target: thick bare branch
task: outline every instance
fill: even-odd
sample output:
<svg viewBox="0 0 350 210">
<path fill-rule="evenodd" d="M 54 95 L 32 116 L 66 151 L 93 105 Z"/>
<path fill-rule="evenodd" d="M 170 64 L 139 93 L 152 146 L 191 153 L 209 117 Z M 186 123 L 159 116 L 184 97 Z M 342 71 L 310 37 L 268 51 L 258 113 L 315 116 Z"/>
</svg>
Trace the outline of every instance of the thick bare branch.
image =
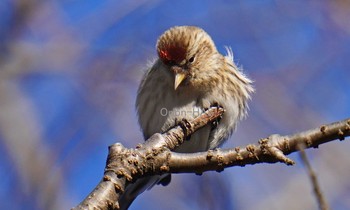
<svg viewBox="0 0 350 210">
<path fill-rule="evenodd" d="M 256 144 L 247 145 L 246 147 L 221 150 L 222 149 L 210 150 L 206 152 L 188 154 L 171 152 L 173 149 L 182 144 L 187 135 L 190 135 L 200 128 L 219 117 L 223 114 L 224 110 L 220 108 L 212 108 L 192 121 L 184 121 L 174 128 L 163 134 L 155 134 L 143 144 L 139 144 L 135 149 L 128 149 L 119 144 L 115 144 L 110 147 L 104 178 L 95 189 L 76 209 L 81 209 L 98 208 L 105 209 L 109 208 L 114 209 L 119 209 L 118 198 L 128 184 L 143 176 L 167 173 L 195 173 L 199 174 L 205 171 L 211 170 L 222 171 L 224 168 L 234 166 L 243 166 L 248 164 L 284 162 L 289 166 L 295 162 L 285 156 L 299 150 L 299 145 L 304 144 L 306 148 L 314 147 L 316 148 L 321 144 L 338 139 L 342 140 L 346 137 L 350 135 L 350 119 L 348 119 L 299 133 L 286 136 L 272 135 L 268 138 L 262 139 Z"/>
<path fill-rule="evenodd" d="M 101 209 L 119 209 L 118 199 L 120 195 L 124 190 L 127 184 L 142 176 L 158 173 L 157 174 L 163 173 L 169 169 L 166 166 L 167 158 L 172 150 L 183 143 L 185 138 L 195 132 L 195 131 L 218 118 L 224 113 L 224 109 L 220 108 L 212 107 L 196 118 L 190 121 L 184 120 L 177 126 L 171 129 L 167 132 L 163 134 L 155 134 L 142 144 L 138 144 L 136 149 L 128 149 L 117 143 L 109 147 L 109 152 L 104 177 L 92 192 L 76 207 L 73 209 L 92 209 L 96 208 Z"/>
<path fill-rule="evenodd" d="M 284 156 L 299 150 L 299 144 L 305 144 L 306 149 L 313 147 L 315 148 L 324 143 L 338 139 L 341 140 L 350 135 L 350 119 L 345 119 L 345 120 L 326 125 L 322 125 L 321 127 L 287 136 L 271 135 L 270 137 L 260 140 L 258 144 L 254 145 L 249 145 L 242 148 L 237 147 L 233 149 L 227 149 L 223 150 L 219 149 L 214 150 L 210 150 L 206 152 L 187 154 L 172 153 L 169 162 L 169 172 L 174 173 L 196 172 L 199 173 L 210 170 L 220 171 L 227 167 L 236 166 L 242 166 L 250 164 L 263 163 L 270 163 L 283 162 L 290 166 L 295 162 Z"/>
</svg>

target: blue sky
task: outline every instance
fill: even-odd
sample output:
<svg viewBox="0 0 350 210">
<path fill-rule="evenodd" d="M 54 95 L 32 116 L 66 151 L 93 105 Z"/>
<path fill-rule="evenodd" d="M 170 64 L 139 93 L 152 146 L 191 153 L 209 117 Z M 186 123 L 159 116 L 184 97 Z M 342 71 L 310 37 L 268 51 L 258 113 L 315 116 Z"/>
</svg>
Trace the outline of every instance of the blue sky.
<svg viewBox="0 0 350 210">
<path fill-rule="evenodd" d="M 0 162 L 0 207 L 6 209 L 21 209 L 24 205 L 29 209 L 66 209 L 78 204 L 102 178 L 108 145 L 119 141 L 129 148 L 144 140 L 138 126 L 134 106 L 137 88 L 147 63 L 156 58 L 155 45 L 158 36 L 172 25 L 194 25 L 202 27 L 211 35 L 221 53 L 225 53 L 224 46 L 232 46 L 236 61 L 255 82 L 256 91 L 250 104 L 249 117 L 240 124 L 236 132 L 223 147 L 231 147 L 253 143 L 273 133 L 289 134 L 350 117 L 350 61 L 348 57 L 350 50 L 349 4 L 342 1 L 307 2 L 303 1 L 145 1 L 52 1 L 23 3 L 5 0 L 0 3 L 0 89 L 0 150 L 3 155 Z M 209 172 L 200 177 L 190 174 L 174 176 L 170 187 L 156 187 L 139 197 L 130 209 L 230 209 L 280 209 L 286 206 L 292 206 L 298 209 L 313 209 L 317 207 L 307 175 L 296 153 L 290 156 L 298 163 L 290 168 L 281 164 L 265 164 L 228 169 L 221 173 Z M 333 209 L 350 209 L 350 203 L 345 199 L 350 193 L 347 178 L 349 174 L 348 141 L 336 141 L 307 152 L 318 174 L 327 199 Z"/>
</svg>

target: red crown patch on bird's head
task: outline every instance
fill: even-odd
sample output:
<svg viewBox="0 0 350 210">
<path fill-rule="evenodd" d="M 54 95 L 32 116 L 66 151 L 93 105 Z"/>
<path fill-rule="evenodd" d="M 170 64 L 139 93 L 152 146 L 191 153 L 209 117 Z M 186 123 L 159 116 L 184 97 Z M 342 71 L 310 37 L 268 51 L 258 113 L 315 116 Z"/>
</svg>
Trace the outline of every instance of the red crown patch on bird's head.
<svg viewBox="0 0 350 210">
<path fill-rule="evenodd" d="M 158 48 L 158 53 L 161 60 L 165 63 L 170 63 L 172 62 L 179 63 L 186 58 L 186 51 L 183 47 L 173 46 L 164 46 L 166 47 L 162 47 Z"/>
</svg>

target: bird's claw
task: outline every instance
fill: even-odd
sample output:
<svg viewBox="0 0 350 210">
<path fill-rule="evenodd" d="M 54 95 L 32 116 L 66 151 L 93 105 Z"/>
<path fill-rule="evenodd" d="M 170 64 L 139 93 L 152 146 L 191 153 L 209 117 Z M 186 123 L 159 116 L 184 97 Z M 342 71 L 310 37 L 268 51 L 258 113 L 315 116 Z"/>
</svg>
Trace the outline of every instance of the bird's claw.
<svg viewBox="0 0 350 210">
<path fill-rule="evenodd" d="M 188 120 L 184 118 L 180 121 L 178 123 L 176 118 L 176 124 L 181 127 L 184 133 L 185 138 L 186 140 L 190 140 L 191 136 L 192 135 L 188 135 L 188 128 L 192 127 L 191 126 Z"/>
<path fill-rule="evenodd" d="M 211 130 L 212 130 L 216 129 L 219 124 L 219 123 L 222 118 L 222 116 L 220 116 L 214 120 L 211 124 Z M 223 108 L 218 102 L 214 102 L 211 106 L 212 107 L 214 107 L 218 109 Z"/>
</svg>

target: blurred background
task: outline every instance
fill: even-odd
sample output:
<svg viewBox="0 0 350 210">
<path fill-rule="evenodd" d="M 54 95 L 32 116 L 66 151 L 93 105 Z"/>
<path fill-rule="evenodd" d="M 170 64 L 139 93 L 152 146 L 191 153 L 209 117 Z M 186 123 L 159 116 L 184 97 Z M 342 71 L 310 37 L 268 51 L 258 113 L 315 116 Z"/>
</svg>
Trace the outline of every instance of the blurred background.
<svg viewBox="0 0 350 210">
<path fill-rule="evenodd" d="M 68 209 L 78 204 L 94 187 L 102 177 L 109 145 L 119 141 L 129 148 L 143 141 L 137 121 L 134 105 L 138 85 L 148 63 L 156 57 L 155 45 L 158 36 L 171 26 L 180 25 L 194 25 L 204 28 L 212 37 L 221 53 L 225 53 L 224 46 L 232 46 L 236 62 L 255 82 L 256 91 L 250 104 L 249 117 L 239 125 L 237 131 L 223 147 L 243 146 L 274 133 L 289 134 L 350 117 L 350 2 L 345 0 L 321 1 L 242 1 L 179 1 L 143 0 L 134 1 L 78 0 L 45 1 L 33 0 L 1 0 L 0 8 L 0 209 Z M 294 167 L 281 164 L 265 164 L 227 169 L 221 173 L 209 172 L 199 176 L 188 174 L 174 175 L 171 184 L 166 187 L 157 186 L 138 197 L 130 209 L 277 209 L 318 209 L 308 175 L 297 153 L 291 156 L 297 163 Z M 348 140 L 336 141 L 306 151 L 318 176 L 323 192 L 332 209 L 350 209 L 350 159 L 349 152 L 350 144 Z"/>
</svg>

